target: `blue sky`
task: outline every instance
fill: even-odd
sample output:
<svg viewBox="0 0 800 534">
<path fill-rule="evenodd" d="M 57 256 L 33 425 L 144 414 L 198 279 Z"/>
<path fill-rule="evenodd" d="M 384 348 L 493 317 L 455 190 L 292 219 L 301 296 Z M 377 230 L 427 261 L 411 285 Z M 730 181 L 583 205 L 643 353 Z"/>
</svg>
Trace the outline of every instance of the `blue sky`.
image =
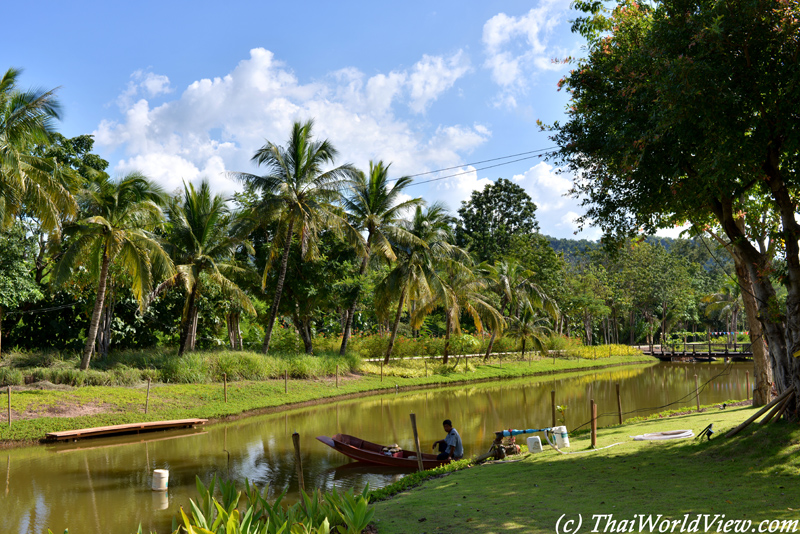
<svg viewBox="0 0 800 534">
<path fill-rule="evenodd" d="M 409 188 L 410 195 L 446 202 L 454 212 L 471 192 L 500 177 L 517 181 L 535 200 L 542 233 L 558 237 L 576 237 L 574 219 L 582 211 L 577 200 L 564 197 L 571 177 L 558 174 L 551 163 L 535 158 L 485 170 L 465 164 L 553 146 L 534 121 L 561 121 L 568 96 L 555 87 L 569 66 L 552 63 L 550 59 L 581 55 L 582 40 L 568 30 L 575 16 L 566 0 L 535 0 L 531 2 L 243 2 L 168 1 L 160 2 L 38 2 L 35 15 L 22 2 L 5 7 L 6 23 L 0 68 L 23 67 L 22 87 L 56 88 L 65 110 L 61 130 L 66 135 L 95 134 L 95 151 L 110 161 L 114 174 L 140 169 L 172 192 L 185 180 L 209 179 L 216 191 L 231 192 L 239 186 L 225 177 L 225 171 L 257 172 L 249 158 L 267 140 L 283 145 L 293 121 L 315 118 L 317 136 L 329 138 L 340 151 L 340 160 L 366 168 L 370 159 L 391 161 L 394 175 L 415 174 L 450 167 L 458 169 L 421 176 L 418 181 L 462 174 Z M 597 230 L 587 229 L 577 237 L 597 238 Z"/>
</svg>

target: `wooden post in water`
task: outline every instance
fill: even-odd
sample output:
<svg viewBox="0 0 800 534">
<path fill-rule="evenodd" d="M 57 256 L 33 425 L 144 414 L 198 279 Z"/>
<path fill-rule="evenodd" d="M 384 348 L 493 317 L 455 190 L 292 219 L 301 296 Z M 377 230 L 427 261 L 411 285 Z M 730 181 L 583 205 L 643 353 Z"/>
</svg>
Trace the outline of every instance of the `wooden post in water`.
<svg viewBox="0 0 800 534">
<path fill-rule="evenodd" d="M 556 427 L 556 410 L 555 397 L 556 393 L 555 390 L 551 390 L 551 398 L 552 420 L 552 427 Z"/>
<path fill-rule="evenodd" d="M 285 370 L 284 376 L 285 382 L 285 393 L 289 394 L 288 393 L 288 370 Z"/>
<path fill-rule="evenodd" d="M 616 387 L 617 402 L 618 408 L 619 424 L 623 423 L 622 411 L 621 406 L 620 386 L 617 382 Z"/>
<path fill-rule="evenodd" d="M 145 414 L 149 413 L 148 412 L 149 404 L 149 396 L 150 390 L 151 380 L 148 376 L 147 383 L 146 401 L 145 408 Z"/>
<path fill-rule="evenodd" d="M 303 474 L 302 460 L 300 450 L 300 438 L 299 433 L 295 432 L 292 435 L 292 439 L 295 453 L 299 487 L 303 491 L 305 491 L 304 479 Z"/>
<path fill-rule="evenodd" d="M 414 413 L 410 413 L 410 418 L 413 431 L 415 445 L 416 449 L 419 472 L 424 470 L 422 459 L 422 456 L 420 442 L 417 429 L 416 421 L 416 417 Z"/>
<path fill-rule="evenodd" d="M 226 373 L 223 373 L 224 396 L 224 402 L 227 403 L 227 377 Z"/>
<path fill-rule="evenodd" d="M 696 373 L 694 376 L 695 380 L 695 387 L 696 401 L 697 411 L 701 410 L 700 409 L 699 394 L 698 377 Z"/>
<path fill-rule="evenodd" d="M 747 400 L 750 400 L 750 388 L 749 371 L 746 371 L 746 388 Z"/>
<path fill-rule="evenodd" d="M 591 415 L 591 444 L 592 448 L 596 448 L 597 428 L 597 407 L 594 399 L 590 399 Z"/>
</svg>

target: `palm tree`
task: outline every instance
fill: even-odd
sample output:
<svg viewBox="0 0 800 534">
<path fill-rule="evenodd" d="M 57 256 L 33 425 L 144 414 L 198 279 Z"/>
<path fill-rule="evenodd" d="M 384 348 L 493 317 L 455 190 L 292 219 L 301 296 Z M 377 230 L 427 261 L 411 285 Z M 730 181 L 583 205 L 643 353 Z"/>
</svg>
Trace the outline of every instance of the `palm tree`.
<svg viewBox="0 0 800 534">
<path fill-rule="evenodd" d="M 357 171 L 352 165 L 346 164 L 324 171 L 323 166 L 333 164 L 337 151 L 328 140 L 317 141 L 312 138 L 313 119 L 305 123 L 295 122 L 286 146 L 282 147 L 269 142 L 257 151 L 251 160 L 267 168 L 267 174 L 262 176 L 246 173 L 230 173 L 233 177 L 243 182 L 254 191 L 262 193 L 256 210 L 263 223 L 278 221 L 278 231 L 270 249 L 271 254 L 264 271 L 261 288 L 266 286 L 267 274 L 272 264 L 281 256 L 276 287 L 266 326 L 262 352 L 267 353 L 282 294 L 288 263 L 289 253 L 293 237 L 297 234 L 303 259 L 312 259 L 318 256 L 317 241 L 318 233 L 326 227 L 344 235 L 358 247 L 363 248 L 363 237 L 349 225 L 335 204 L 341 200 L 341 190 L 346 183 L 356 177 Z"/>
<path fill-rule="evenodd" d="M 408 177 L 401 177 L 390 187 L 388 183 L 388 172 L 391 164 L 384 165 L 382 161 L 375 163 L 370 161 L 368 175 L 360 171 L 351 184 L 352 192 L 344 201 L 344 206 L 353 227 L 367 234 L 366 245 L 366 253 L 363 257 L 359 271 L 359 278 L 364 278 L 370 258 L 374 256 L 394 262 L 396 258 L 391 242 L 408 241 L 414 238 L 400 224 L 402 212 L 422 204 L 422 198 L 417 198 L 400 201 L 400 195 L 413 181 Z M 360 295 L 360 284 L 356 289 L 352 304 L 347 312 L 340 351 L 340 356 L 345 354 L 351 331 L 353 319 Z"/>
<path fill-rule="evenodd" d="M 87 183 L 77 196 L 84 217 L 66 228 L 65 232 L 69 245 L 54 272 L 54 284 L 62 284 L 72 276 L 73 269 L 80 265 L 85 266 L 98 280 L 97 293 L 80 367 L 83 371 L 88 368 L 95 344 L 106 293 L 109 270 L 112 264 L 118 264 L 130 275 L 133 292 L 143 310 L 152 286 L 153 274 L 172 274 L 174 266 L 151 231 L 161 225 L 163 218 L 162 206 L 165 201 L 165 196 L 159 187 L 139 173 L 130 173 L 114 183 L 103 175 Z"/>
<path fill-rule="evenodd" d="M 430 286 L 436 289 L 420 302 L 412 321 L 415 325 L 421 323 L 423 317 L 439 306 L 443 307 L 445 316 L 445 342 L 443 354 L 443 364 L 448 364 L 451 332 L 459 333 L 461 312 L 465 311 L 471 315 L 478 331 L 482 331 L 485 322 L 493 332 L 501 331 L 505 326 L 505 321 L 502 315 L 484 296 L 488 281 L 479 276 L 480 271 L 470 269 L 471 258 L 462 249 L 454 248 L 453 253 L 455 257 L 440 260 L 441 267 Z"/>
<path fill-rule="evenodd" d="M 61 169 L 55 159 L 34 155 L 34 146 L 49 144 L 55 120 L 59 118 L 60 106 L 55 97 L 55 90 L 45 91 L 38 90 L 20 91 L 17 87 L 17 78 L 22 71 L 10 68 L 0 80 L 0 228 L 6 228 L 23 207 L 41 219 L 43 229 L 58 232 L 62 216 L 74 216 L 76 209 L 75 200 L 61 181 L 70 173 Z"/>
<path fill-rule="evenodd" d="M 182 281 L 186 289 L 187 295 L 182 318 L 179 353 L 194 350 L 198 316 L 198 299 L 202 292 L 206 277 L 221 288 L 223 293 L 237 306 L 254 315 L 255 310 L 248 296 L 230 277 L 244 271 L 232 261 L 236 250 L 243 246 L 252 251 L 250 244 L 234 230 L 237 214 L 230 213 L 225 198 L 219 195 L 212 196 L 208 182 L 204 180 L 196 190 L 193 184 L 185 185 L 182 201 L 175 200 L 170 204 L 168 212 L 170 224 L 167 242 L 165 248 L 176 265 L 177 274 L 172 278 L 172 284 Z"/>
<path fill-rule="evenodd" d="M 732 343 L 735 338 L 738 328 L 739 316 L 744 305 L 741 289 L 737 282 L 727 281 L 720 292 L 714 293 L 706 296 L 701 300 L 707 304 L 705 311 L 707 316 L 716 313 L 719 317 L 728 319 L 727 334 L 728 342 Z"/>
<path fill-rule="evenodd" d="M 407 298 L 411 301 L 418 302 L 428 299 L 438 290 L 434 287 L 442 283 L 437 272 L 439 262 L 455 255 L 457 247 L 453 244 L 453 219 L 442 204 L 436 203 L 425 210 L 419 205 L 410 221 L 402 221 L 402 225 L 414 239 L 406 242 L 394 243 L 398 258 L 395 266 L 376 287 L 376 305 L 379 309 L 387 309 L 396 298 L 398 303 L 384 362 L 388 363 L 395 341 L 404 304 Z"/>
<path fill-rule="evenodd" d="M 548 297 L 539 285 L 534 282 L 535 272 L 526 268 L 516 259 L 511 258 L 506 260 L 499 260 L 493 265 L 483 264 L 479 267 L 487 279 L 489 289 L 500 297 L 499 311 L 506 317 L 516 317 L 527 305 L 535 310 L 541 310 L 555 318 L 559 315 L 558 305 Z M 484 359 L 488 361 L 498 331 L 493 329 Z"/>
<path fill-rule="evenodd" d="M 543 353 L 546 349 L 546 342 L 547 338 L 552 332 L 548 325 L 546 317 L 537 316 L 533 308 L 529 305 L 525 305 L 518 317 L 510 318 L 510 325 L 508 331 L 508 336 L 521 342 L 522 356 L 524 360 L 527 340 L 532 340 L 533 350 L 537 350 Z"/>
</svg>

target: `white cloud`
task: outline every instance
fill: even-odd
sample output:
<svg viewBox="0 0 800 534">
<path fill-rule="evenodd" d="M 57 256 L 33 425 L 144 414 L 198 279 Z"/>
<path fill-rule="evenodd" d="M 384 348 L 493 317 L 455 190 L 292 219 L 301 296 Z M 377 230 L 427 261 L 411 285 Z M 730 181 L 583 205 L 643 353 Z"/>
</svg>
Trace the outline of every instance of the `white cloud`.
<svg viewBox="0 0 800 534">
<path fill-rule="evenodd" d="M 126 88 L 117 99 L 117 103 L 121 110 L 127 109 L 138 96 L 154 97 L 160 95 L 172 92 L 169 79 L 166 75 L 159 75 L 152 72 L 146 71 L 140 69 L 132 73 Z"/>
<path fill-rule="evenodd" d="M 565 51 L 551 42 L 558 28 L 564 21 L 569 5 L 568 0 L 542 0 L 538 7 L 532 8 L 527 14 L 517 17 L 499 13 L 485 23 L 483 31 L 483 41 L 486 58 L 483 66 L 490 69 L 493 81 L 501 87 L 501 95 L 495 101 L 495 106 L 516 107 L 516 100 L 511 96 L 515 93 L 524 93 L 532 77 L 532 72 L 554 70 L 559 70 L 564 67 L 550 62 L 554 57 L 566 55 Z"/>
<path fill-rule="evenodd" d="M 435 201 L 439 201 L 447 205 L 454 216 L 461 206 L 461 202 L 468 200 L 472 192 L 478 190 L 482 190 L 488 185 L 493 183 L 493 180 L 486 178 L 479 178 L 476 169 L 471 166 L 463 168 L 444 171 L 441 175 L 451 177 L 433 183 L 425 200 L 431 203 Z M 438 178 L 435 175 L 431 178 Z"/>
<path fill-rule="evenodd" d="M 395 176 L 460 164 L 467 153 L 488 140 L 492 134 L 484 125 L 413 125 L 396 117 L 392 107 L 405 102 L 416 112 L 426 109 L 469 70 L 469 60 L 462 52 L 446 57 L 425 56 L 409 70 L 375 74 L 368 78 L 356 68 L 341 69 L 313 82 L 303 83 L 268 50 L 256 48 L 224 76 L 198 80 L 188 85 L 179 96 L 155 105 L 149 99 L 169 89 L 168 78 L 134 72 L 132 91 L 127 90 L 119 99 L 123 114 L 118 120 L 103 120 L 94 133 L 98 145 L 122 152 L 115 169 L 120 172 L 137 168 L 145 171 L 170 191 L 181 186 L 181 181 L 207 177 L 224 192 L 236 187 L 223 176 L 226 170 L 257 172 L 250 162 L 251 155 L 268 140 L 283 145 L 294 121 L 315 118 L 315 137 L 330 139 L 340 152 L 339 163 L 349 162 L 365 168 L 370 158 L 392 162 Z"/>
<path fill-rule="evenodd" d="M 456 81 L 470 70 L 469 57 L 460 50 L 447 59 L 436 56 L 424 55 L 421 61 L 415 64 L 409 79 L 411 90 L 411 99 L 410 108 L 417 113 L 424 112 L 431 102 L 437 99 L 439 95 L 451 87 Z"/>
</svg>

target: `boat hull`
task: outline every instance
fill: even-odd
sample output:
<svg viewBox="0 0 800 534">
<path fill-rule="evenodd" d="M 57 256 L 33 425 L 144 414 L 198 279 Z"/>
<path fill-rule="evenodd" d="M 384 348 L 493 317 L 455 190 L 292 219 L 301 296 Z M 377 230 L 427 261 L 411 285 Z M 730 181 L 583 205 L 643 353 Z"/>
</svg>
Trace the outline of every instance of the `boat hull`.
<svg viewBox="0 0 800 534">
<path fill-rule="evenodd" d="M 418 462 L 415 451 L 401 450 L 390 456 L 383 453 L 387 447 L 363 440 L 356 437 L 344 434 L 337 434 L 333 437 L 319 436 L 316 439 L 344 455 L 356 461 L 377 465 L 418 469 Z M 435 454 L 422 454 L 423 469 L 431 469 L 446 464 L 450 460 L 438 460 Z"/>
</svg>

